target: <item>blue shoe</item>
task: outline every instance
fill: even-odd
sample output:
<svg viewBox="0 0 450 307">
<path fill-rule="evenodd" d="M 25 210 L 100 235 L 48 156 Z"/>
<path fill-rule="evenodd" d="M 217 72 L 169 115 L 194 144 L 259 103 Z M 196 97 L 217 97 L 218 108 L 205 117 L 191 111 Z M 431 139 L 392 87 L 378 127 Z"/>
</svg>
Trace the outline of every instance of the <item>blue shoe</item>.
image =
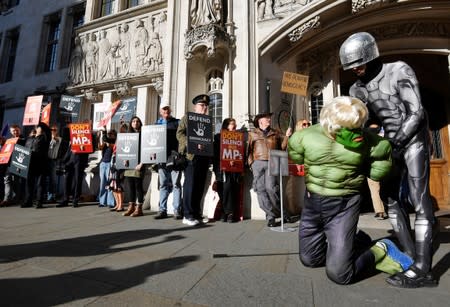
<svg viewBox="0 0 450 307">
<path fill-rule="evenodd" d="M 372 249 L 374 252 L 373 248 L 381 250 L 385 252 L 385 256 L 381 260 L 376 263 L 376 268 L 379 270 L 389 274 L 395 274 L 406 270 L 412 265 L 413 261 L 411 257 L 401 251 L 391 240 L 387 239 L 379 240 Z"/>
</svg>

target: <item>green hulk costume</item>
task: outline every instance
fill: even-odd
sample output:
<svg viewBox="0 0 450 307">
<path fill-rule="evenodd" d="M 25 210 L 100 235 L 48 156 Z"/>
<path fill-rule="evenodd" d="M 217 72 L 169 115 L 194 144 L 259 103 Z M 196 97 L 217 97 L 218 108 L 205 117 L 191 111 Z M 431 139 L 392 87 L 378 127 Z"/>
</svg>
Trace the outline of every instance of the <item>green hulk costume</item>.
<svg viewBox="0 0 450 307">
<path fill-rule="evenodd" d="M 368 249 L 358 252 L 355 243 L 361 200 L 360 192 L 367 176 L 376 181 L 380 180 L 390 172 L 391 166 L 391 147 L 388 141 L 375 134 L 358 129 L 352 130 L 341 128 L 334 139 L 327 135 L 321 125 L 318 124 L 294 133 L 289 140 L 288 149 L 290 158 L 296 163 L 305 165 L 305 178 L 307 190 L 299 230 L 299 249 L 300 259 L 305 266 L 314 267 L 325 265 L 328 277 L 333 281 L 339 284 L 348 284 L 361 278 L 364 273 L 370 273 L 376 268 L 389 273 L 401 271 L 410 265 L 412 260 L 400 252 L 390 240 L 383 240 Z"/>
</svg>

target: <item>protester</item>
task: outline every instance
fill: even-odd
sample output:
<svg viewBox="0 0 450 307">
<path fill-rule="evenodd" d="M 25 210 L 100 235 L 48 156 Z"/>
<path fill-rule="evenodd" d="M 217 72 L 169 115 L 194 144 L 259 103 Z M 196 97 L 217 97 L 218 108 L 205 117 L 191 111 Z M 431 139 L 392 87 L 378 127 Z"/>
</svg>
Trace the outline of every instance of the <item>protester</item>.
<svg viewBox="0 0 450 307">
<path fill-rule="evenodd" d="M 62 201 L 55 207 L 67 207 L 69 203 L 70 196 L 72 196 L 72 208 L 78 208 L 82 189 L 82 185 L 85 175 L 84 171 L 88 164 L 89 153 L 74 153 L 69 146 L 62 160 L 64 164 L 64 176 L 63 197 Z M 64 128 L 63 133 L 63 140 L 70 140 L 70 132 L 69 128 Z"/>
<path fill-rule="evenodd" d="M 276 227 L 276 218 L 281 216 L 280 207 L 280 196 L 279 185 L 276 176 L 269 175 L 269 154 L 270 150 L 285 150 L 287 145 L 288 138 L 290 135 L 290 131 L 287 131 L 285 136 L 271 127 L 271 117 L 273 113 L 269 112 L 263 112 L 255 116 L 254 121 L 255 128 L 249 132 L 248 139 L 247 156 L 248 164 L 251 168 L 253 173 L 253 188 L 257 195 L 259 206 L 265 213 L 268 227 Z M 286 222 L 291 220 L 287 213 L 285 217 Z"/>
<path fill-rule="evenodd" d="M 3 200 L 0 204 L 0 207 L 4 207 L 19 202 L 23 199 L 23 195 L 25 190 L 25 180 L 21 177 L 14 174 L 10 173 L 8 169 L 10 162 L 9 163 L 0 165 L 0 172 L 3 176 L 0 179 L 3 178 L 4 187 L 4 191 Z M 17 142 L 16 144 L 24 146 L 25 144 L 25 140 L 21 134 L 21 128 L 16 124 L 12 124 L 9 128 L 10 133 L 12 138 L 18 138 Z"/>
<path fill-rule="evenodd" d="M 158 219 L 162 219 L 167 218 L 167 203 L 169 194 L 173 192 L 173 200 L 172 204 L 173 208 L 173 215 L 174 219 L 179 219 L 182 217 L 180 212 L 181 196 L 181 177 L 182 173 L 180 169 L 173 165 L 168 167 L 165 162 L 157 165 L 159 181 L 159 192 L 160 196 L 159 203 L 159 213 L 153 218 Z M 176 133 L 179 123 L 179 119 L 172 117 L 170 106 L 164 106 L 160 108 L 160 113 L 161 117 L 156 122 L 157 125 L 166 125 L 167 132 L 166 147 L 166 157 L 169 158 L 173 151 L 178 152 L 178 141 L 176 137 Z"/>
<path fill-rule="evenodd" d="M 63 141 L 59 134 L 57 125 L 52 125 L 50 131 L 51 129 L 51 138 L 48 153 L 50 173 L 48 177 L 48 181 L 47 190 L 48 191 L 47 198 L 47 202 L 55 202 L 61 195 L 62 190 L 63 172 L 60 166 L 61 160 L 66 152 L 69 145 L 67 141 Z"/>
<path fill-rule="evenodd" d="M 390 240 L 382 240 L 372 247 L 358 253 L 355 241 L 361 201 L 361 192 L 366 176 L 378 181 L 390 173 L 391 165 L 391 148 L 389 142 L 374 134 L 363 132 L 362 128 L 368 117 L 368 110 L 360 100 L 352 97 L 336 97 L 330 103 L 326 103 L 320 113 L 320 123 L 309 128 L 294 133 L 289 141 L 288 154 L 294 162 L 305 165 L 307 191 L 304 202 L 299 229 L 299 251 L 301 263 L 309 267 L 326 266 L 326 273 L 331 280 L 339 284 L 350 284 L 376 268 L 390 273 L 402 271 L 412 263 L 412 259 L 398 250 Z"/>
<path fill-rule="evenodd" d="M 142 207 L 144 199 L 143 186 L 143 180 L 145 173 L 145 169 L 143 163 L 139 163 L 134 169 L 127 169 L 124 173 L 125 179 L 128 185 L 129 193 L 129 204 L 127 210 L 123 215 L 126 216 L 138 217 L 143 215 Z M 130 121 L 129 126 L 129 133 L 139 133 L 139 141 L 142 126 L 142 122 L 139 117 L 133 116 Z"/>
<path fill-rule="evenodd" d="M 114 145 L 116 141 L 117 133 L 115 130 L 111 130 L 106 133 L 105 129 L 105 134 L 101 132 L 102 133 L 99 140 L 98 147 L 101 150 L 102 156 L 99 168 L 100 185 L 98 199 L 99 197 L 99 207 L 103 207 L 107 206 L 111 208 L 115 207 L 115 202 L 112 190 L 107 189 L 108 182 L 108 178 L 110 173 L 111 163 L 113 152 Z"/>
<path fill-rule="evenodd" d="M 214 150 L 213 169 L 215 174 L 218 194 L 220 198 L 222 210 L 221 215 L 221 221 L 231 223 L 235 221 L 237 217 L 234 215 L 240 204 L 239 195 L 240 195 L 242 180 L 242 173 L 230 172 L 220 170 L 221 157 L 220 152 L 221 136 L 220 132 L 214 136 Z M 236 120 L 233 118 L 225 118 L 222 124 L 221 130 L 226 131 L 236 131 Z M 232 167 L 234 162 L 235 161 L 230 161 Z"/>
<path fill-rule="evenodd" d="M 384 131 L 384 137 L 390 141 L 393 147 L 394 171 L 388 182 L 381 184 L 381 196 L 388 206 L 388 215 L 394 230 L 405 252 L 414 259 L 414 264 L 407 270 L 388 278 L 387 282 L 392 285 L 405 288 L 413 288 L 438 285 L 431 272 L 433 227 L 436 223 L 433 211 L 433 206 L 429 188 L 430 166 L 430 145 L 427 116 L 421 102 L 418 81 L 412 68 L 407 64 L 400 61 L 383 64 L 379 58 L 378 47 L 375 40 L 371 34 L 364 32 L 360 32 L 352 35 L 345 40 L 340 49 L 340 59 L 344 70 L 352 70 L 359 79 L 350 87 L 350 95 L 358 98 L 365 102 L 380 123 Z M 415 243 L 412 237 L 407 205 L 404 200 L 409 200 L 416 212 L 415 225 Z"/>
<path fill-rule="evenodd" d="M 31 141 L 29 142 L 31 154 L 30 158 L 30 162 L 28 170 L 28 177 L 26 181 L 26 192 L 25 199 L 21 206 L 22 207 L 31 207 L 33 203 L 37 209 L 44 207 L 42 204 L 43 203 L 45 188 L 45 176 L 49 174 L 49 170 L 48 151 L 51 135 L 49 127 L 44 123 L 40 122 L 35 129 L 36 133 L 34 137 L 30 138 Z M 33 197 L 36 191 L 36 196 L 33 202 Z"/>
<path fill-rule="evenodd" d="M 115 201 L 116 206 L 109 211 L 124 212 L 123 203 L 123 198 L 124 194 L 123 181 L 124 176 L 123 175 L 124 171 L 122 169 L 118 169 L 116 163 L 116 156 L 117 144 L 114 144 L 113 149 L 113 154 L 111 162 L 110 174 L 108 179 L 109 181 L 107 188 L 112 191 Z M 119 132 L 122 133 L 126 133 L 128 130 L 128 125 L 124 123 L 121 124 Z"/>
<path fill-rule="evenodd" d="M 183 203 L 184 213 L 183 224 L 194 226 L 201 224 L 203 220 L 201 209 L 201 201 L 203 197 L 207 174 L 210 163 L 210 158 L 206 156 L 195 155 L 187 152 L 187 138 L 188 118 L 186 114 L 180 121 L 176 135 L 179 143 L 179 153 L 186 155 L 187 163 L 184 173 L 183 198 Z M 205 115 L 208 115 L 208 108 L 210 101 L 209 96 L 202 94 L 195 97 L 192 101 L 194 105 L 194 113 Z M 198 143 L 198 150 L 204 150 L 204 146 Z"/>
</svg>

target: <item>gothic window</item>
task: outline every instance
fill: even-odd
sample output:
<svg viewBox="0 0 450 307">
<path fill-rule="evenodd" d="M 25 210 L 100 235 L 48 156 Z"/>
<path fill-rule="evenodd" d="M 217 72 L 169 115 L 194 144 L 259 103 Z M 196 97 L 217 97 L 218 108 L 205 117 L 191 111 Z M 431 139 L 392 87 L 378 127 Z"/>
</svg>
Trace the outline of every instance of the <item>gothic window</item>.
<svg viewBox="0 0 450 307">
<path fill-rule="evenodd" d="M 0 79 L 1 82 L 7 82 L 12 80 L 14 68 L 16 57 L 17 48 L 19 40 L 19 28 L 17 28 L 6 32 L 3 50 L 4 50 L 0 67 L 1 72 Z"/>
<path fill-rule="evenodd" d="M 212 116 L 213 122 L 213 128 L 216 133 L 220 132 L 221 127 L 223 118 L 223 101 L 222 97 L 223 81 L 223 73 L 219 70 L 214 70 L 209 73 L 207 80 L 208 80 L 208 94 L 210 98 L 209 115 Z"/>
<path fill-rule="evenodd" d="M 52 15 L 47 18 L 46 27 L 48 32 L 46 41 L 46 45 L 45 62 L 43 72 L 50 72 L 56 70 L 57 66 L 57 54 L 60 37 L 61 30 L 60 23 L 61 23 L 60 12 Z"/>
<path fill-rule="evenodd" d="M 319 121 L 320 116 L 320 112 L 323 106 L 323 94 L 321 93 L 317 95 L 311 95 L 311 120 L 313 124 L 318 123 Z"/>
<path fill-rule="evenodd" d="M 114 13 L 114 8 L 116 0 L 102 0 L 101 3 L 101 7 L 100 16 L 106 16 L 110 15 Z"/>
</svg>

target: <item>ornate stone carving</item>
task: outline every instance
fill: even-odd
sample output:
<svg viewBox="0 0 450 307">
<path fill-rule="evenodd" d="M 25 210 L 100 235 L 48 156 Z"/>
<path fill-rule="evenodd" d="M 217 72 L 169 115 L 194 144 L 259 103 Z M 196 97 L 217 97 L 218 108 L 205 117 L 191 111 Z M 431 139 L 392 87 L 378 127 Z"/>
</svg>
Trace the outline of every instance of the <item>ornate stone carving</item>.
<svg viewBox="0 0 450 307">
<path fill-rule="evenodd" d="M 369 7 L 376 5 L 382 5 L 385 3 L 397 2 L 397 0 L 352 0 L 352 13 L 357 13 Z"/>
<path fill-rule="evenodd" d="M 292 42 L 296 42 L 302 38 L 304 34 L 312 29 L 316 28 L 320 26 L 320 16 L 316 16 L 303 24 L 288 34 L 289 40 Z"/>
<path fill-rule="evenodd" d="M 234 49 L 234 38 L 224 31 L 222 27 L 212 24 L 207 25 L 199 27 L 193 29 L 189 31 L 185 34 L 186 40 L 184 50 L 185 58 L 190 59 L 192 58 L 196 49 L 200 47 L 206 47 L 206 52 L 208 57 L 212 57 L 215 56 L 217 47 L 221 46 L 227 49 Z"/>
<path fill-rule="evenodd" d="M 191 22 L 191 26 L 194 28 L 211 24 L 220 24 L 222 21 L 222 0 L 192 0 L 191 3 L 190 10 Z"/>
<path fill-rule="evenodd" d="M 121 83 L 116 83 L 115 82 L 114 87 L 118 96 L 122 97 L 125 96 L 129 96 L 131 92 L 131 88 L 128 82 L 119 82 Z"/>
<path fill-rule="evenodd" d="M 275 17 L 273 4 L 273 0 L 255 0 L 257 7 L 257 11 L 258 21 L 259 21 L 276 18 Z"/>
<path fill-rule="evenodd" d="M 153 78 L 151 83 L 155 90 L 157 91 L 158 95 L 162 96 L 163 90 L 164 80 L 162 76 L 154 78 Z"/>
<path fill-rule="evenodd" d="M 94 88 L 88 88 L 84 90 L 82 90 L 82 91 L 86 99 L 90 101 L 95 101 L 97 99 L 98 95 Z"/>
</svg>

